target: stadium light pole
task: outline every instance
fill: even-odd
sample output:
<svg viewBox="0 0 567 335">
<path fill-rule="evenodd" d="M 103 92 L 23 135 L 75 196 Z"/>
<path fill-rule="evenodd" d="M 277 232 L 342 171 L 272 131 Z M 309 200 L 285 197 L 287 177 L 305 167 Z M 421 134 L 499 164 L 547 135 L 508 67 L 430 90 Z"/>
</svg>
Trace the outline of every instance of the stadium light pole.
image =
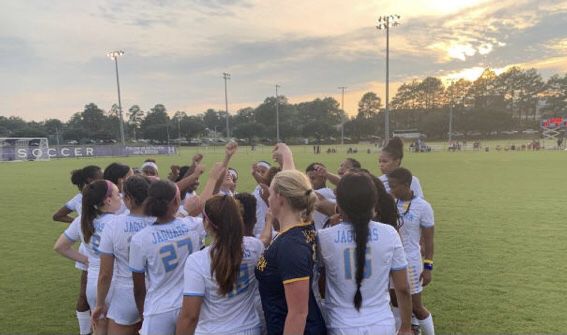
<svg viewBox="0 0 567 335">
<path fill-rule="evenodd" d="M 344 125 L 345 121 L 342 115 L 341 118 L 341 145 L 344 145 Z M 344 114 L 344 94 L 345 90 L 347 87 L 342 86 L 337 88 L 342 91 L 341 104 L 341 109 L 343 112 Z"/>
<path fill-rule="evenodd" d="M 386 30 L 386 90 L 385 113 L 385 142 L 389 139 L 390 130 L 389 113 L 389 34 L 390 28 L 398 26 L 399 24 L 400 15 L 394 14 L 396 15 L 392 15 L 380 16 L 378 19 L 378 25 L 375 27 L 379 30 Z"/>
<path fill-rule="evenodd" d="M 454 83 L 452 80 L 451 84 L 450 89 L 451 87 L 450 96 L 450 105 L 449 124 L 449 144 L 450 146 L 452 142 L 453 128 L 453 116 L 454 92 Z"/>
<path fill-rule="evenodd" d="M 112 51 L 107 54 L 108 57 L 114 60 L 115 64 L 116 76 L 117 85 L 118 99 L 119 112 L 120 126 L 120 130 L 121 142 L 124 147 L 125 143 L 125 138 L 123 120 L 123 115 L 121 101 L 121 97 L 119 80 L 118 63 L 118 58 L 124 55 L 124 51 L 120 50 L 115 50 L 117 51 Z"/>
<path fill-rule="evenodd" d="M 279 101 L 278 88 L 281 86 L 278 84 L 275 85 L 276 103 L 276 135 L 277 143 L 281 142 L 280 141 L 280 137 L 279 120 Z"/>
<path fill-rule="evenodd" d="M 231 79 L 231 75 L 228 73 L 224 72 L 223 75 L 225 91 L 225 101 L 226 121 L 226 132 L 227 140 L 230 138 L 229 121 L 228 100 L 227 97 L 227 80 L 229 80 Z"/>
</svg>

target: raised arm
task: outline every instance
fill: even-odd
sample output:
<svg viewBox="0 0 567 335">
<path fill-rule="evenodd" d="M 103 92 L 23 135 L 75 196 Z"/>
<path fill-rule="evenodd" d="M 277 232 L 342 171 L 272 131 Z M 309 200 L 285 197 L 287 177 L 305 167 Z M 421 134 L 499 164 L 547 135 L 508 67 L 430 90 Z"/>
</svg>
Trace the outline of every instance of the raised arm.
<svg viewBox="0 0 567 335">
<path fill-rule="evenodd" d="M 273 152 L 273 159 L 278 162 L 281 166 L 282 170 L 295 170 L 295 165 L 293 155 L 290 148 L 284 143 L 279 143 L 274 146 Z"/>
<path fill-rule="evenodd" d="M 199 179 L 199 178 L 203 172 L 205 167 L 201 164 L 200 163 L 196 163 L 192 169 L 192 173 L 188 176 L 186 176 L 182 179 L 176 183 L 181 193 L 182 192 L 186 192 L 190 185 L 192 185 L 195 181 Z"/>
<path fill-rule="evenodd" d="M 218 192 L 217 184 L 220 179 L 221 183 L 226 173 L 226 168 L 222 164 L 217 162 L 213 167 L 209 173 L 208 179 L 204 189 L 202 193 L 193 201 L 198 202 L 192 204 L 191 208 L 185 208 L 191 216 L 196 216 L 200 214 L 204 207 L 205 202 L 215 194 Z"/>
</svg>

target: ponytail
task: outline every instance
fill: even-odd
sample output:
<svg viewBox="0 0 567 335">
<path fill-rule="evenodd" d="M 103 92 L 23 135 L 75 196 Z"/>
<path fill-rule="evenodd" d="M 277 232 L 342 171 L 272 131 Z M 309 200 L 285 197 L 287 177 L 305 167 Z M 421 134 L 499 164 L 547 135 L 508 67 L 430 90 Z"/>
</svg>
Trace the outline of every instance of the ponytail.
<svg viewBox="0 0 567 335">
<path fill-rule="evenodd" d="M 85 186 L 82 193 L 83 194 L 81 218 L 81 229 L 85 243 L 89 243 L 91 238 L 95 231 L 93 221 L 101 214 L 100 207 L 104 206 L 104 201 L 108 194 L 108 193 L 112 191 L 110 182 L 103 180 L 97 180 Z"/>
<path fill-rule="evenodd" d="M 356 246 L 355 253 L 355 273 L 356 291 L 353 302 L 357 312 L 362 305 L 361 285 L 364 278 L 366 258 L 366 254 L 369 231 L 369 224 L 373 216 L 374 209 L 377 199 L 377 193 L 376 188 L 369 175 L 363 172 L 352 172 L 342 177 L 337 186 L 337 204 L 347 220 L 352 224 L 354 230 Z"/>
<path fill-rule="evenodd" d="M 242 244 L 243 238 L 243 223 L 238 206 L 233 197 L 225 195 L 223 196 L 216 196 L 210 199 L 206 202 L 204 210 L 205 218 L 208 222 L 215 236 L 215 240 L 210 249 L 211 263 L 211 275 L 214 276 L 219 288 L 219 294 L 225 296 L 234 290 L 243 256 Z"/>
<path fill-rule="evenodd" d="M 350 219 L 354 229 L 355 233 L 356 248 L 355 253 L 355 262 L 356 268 L 355 277 L 357 289 L 354 298 L 354 305 L 357 311 L 360 310 L 362 302 L 362 297 L 360 289 L 364 275 L 366 259 L 366 251 L 369 232 L 369 228 L 368 226 L 371 216 L 369 215 L 362 215 L 359 217 L 351 217 Z"/>
</svg>

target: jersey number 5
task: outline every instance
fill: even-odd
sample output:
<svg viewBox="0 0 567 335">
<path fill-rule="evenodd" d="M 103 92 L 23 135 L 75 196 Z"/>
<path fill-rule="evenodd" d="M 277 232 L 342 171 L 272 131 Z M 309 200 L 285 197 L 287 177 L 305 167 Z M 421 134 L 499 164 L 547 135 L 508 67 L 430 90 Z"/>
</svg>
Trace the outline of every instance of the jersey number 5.
<svg viewBox="0 0 567 335">
<path fill-rule="evenodd" d="M 356 267 L 350 264 L 356 264 L 356 248 L 346 248 L 343 253 L 344 258 L 345 276 L 345 280 L 351 280 L 356 277 L 355 271 Z M 371 248 L 367 246 L 366 251 L 363 278 L 366 279 L 370 277 L 372 273 L 371 264 Z"/>
<path fill-rule="evenodd" d="M 170 272 L 176 268 L 178 264 L 178 260 L 177 251 L 175 245 L 176 245 L 178 250 L 179 249 L 186 245 L 188 249 L 188 254 L 192 254 L 192 244 L 190 239 L 183 239 L 171 244 L 166 245 L 160 248 L 159 252 L 161 256 L 164 267 L 166 272 Z"/>
</svg>

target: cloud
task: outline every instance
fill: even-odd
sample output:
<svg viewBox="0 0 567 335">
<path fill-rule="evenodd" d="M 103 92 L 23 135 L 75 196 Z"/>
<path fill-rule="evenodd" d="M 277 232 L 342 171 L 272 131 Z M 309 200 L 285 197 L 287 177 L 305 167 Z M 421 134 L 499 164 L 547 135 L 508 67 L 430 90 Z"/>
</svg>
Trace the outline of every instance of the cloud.
<svg viewBox="0 0 567 335">
<path fill-rule="evenodd" d="M 394 95 L 396 84 L 411 79 L 462 73 L 487 66 L 500 69 L 515 63 L 539 67 L 545 75 L 566 68 L 562 63 L 566 51 L 564 29 L 567 24 L 567 4 L 550 0 L 478 0 L 422 1 L 407 0 L 375 2 L 364 0 L 342 1 L 338 0 L 318 1 L 288 0 L 284 5 L 276 1 L 233 0 L 151 1 L 122 2 L 107 0 L 88 2 L 56 0 L 48 2 L 6 2 L 0 15 L 0 73 L 4 79 L 0 86 L 0 98 L 10 106 L 7 110 L 30 119 L 44 117 L 44 110 L 61 115 L 70 115 L 92 101 L 103 107 L 112 105 L 116 99 L 113 63 L 105 55 L 110 50 L 121 49 L 127 52 L 119 62 L 124 105 L 139 104 L 145 109 L 162 102 L 170 111 L 185 110 L 190 113 L 202 112 L 206 107 L 224 108 L 224 89 L 221 73 L 230 71 L 229 100 L 234 106 L 256 105 L 273 93 L 273 84 L 280 83 L 284 94 L 294 99 L 338 94 L 336 86 L 348 86 L 346 101 L 347 109 L 356 111 L 356 103 L 365 90 L 375 90 L 380 96 L 384 96 L 386 34 L 375 29 L 377 15 L 401 14 L 401 25 L 390 30 L 390 78 Z"/>
</svg>

